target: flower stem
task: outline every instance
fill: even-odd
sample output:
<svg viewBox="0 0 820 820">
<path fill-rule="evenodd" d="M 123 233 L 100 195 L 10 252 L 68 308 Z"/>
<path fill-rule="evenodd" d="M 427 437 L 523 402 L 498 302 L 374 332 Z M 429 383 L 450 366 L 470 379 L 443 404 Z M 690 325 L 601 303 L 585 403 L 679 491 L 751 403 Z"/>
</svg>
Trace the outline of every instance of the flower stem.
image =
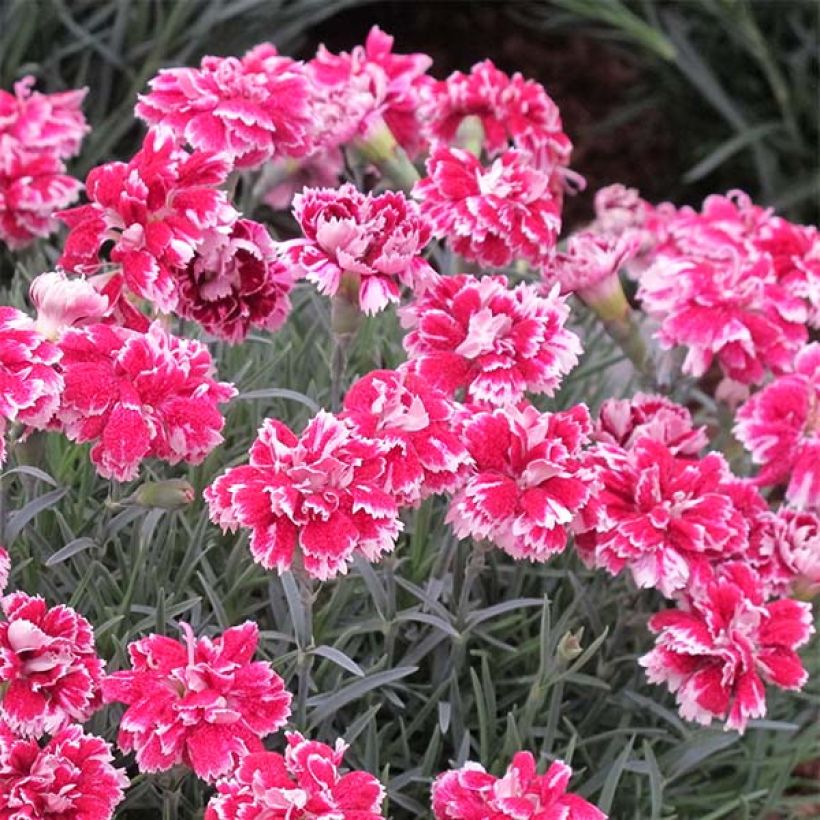
<svg viewBox="0 0 820 820">
<path fill-rule="evenodd" d="M 331 299 L 331 333 L 332 341 L 330 403 L 332 412 L 338 412 L 341 406 L 344 380 L 350 350 L 361 326 L 362 316 L 358 302 L 358 277 L 347 273 L 343 275 L 338 291 Z"/>
<path fill-rule="evenodd" d="M 352 145 L 366 161 L 376 166 L 386 178 L 390 180 L 399 190 L 409 193 L 420 177 L 417 170 L 384 121 L 380 119 L 371 126 L 367 134 L 356 138 Z"/>
</svg>

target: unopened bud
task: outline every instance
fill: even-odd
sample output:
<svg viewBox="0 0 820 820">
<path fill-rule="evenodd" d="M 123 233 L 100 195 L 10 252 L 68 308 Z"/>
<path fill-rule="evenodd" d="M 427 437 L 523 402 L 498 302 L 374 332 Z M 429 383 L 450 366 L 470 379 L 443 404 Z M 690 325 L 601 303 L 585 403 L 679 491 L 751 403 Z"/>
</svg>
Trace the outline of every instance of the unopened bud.
<svg viewBox="0 0 820 820">
<path fill-rule="evenodd" d="M 570 662 L 579 656 L 583 650 L 581 643 L 583 637 L 584 629 L 582 626 L 576 633 L 568 630 L 559 641 L 557 649 L 557 655 L 560 660 L 566 663 Z"/>
<path fill-rule="evenodd" d="M 169 479 L 163 481 L 143 483 L 126 501 L 138 506 L 171 510 L 179 509 L 191 503 L 195 497 L 194 487 L 185 479 Z"/>
</svg>

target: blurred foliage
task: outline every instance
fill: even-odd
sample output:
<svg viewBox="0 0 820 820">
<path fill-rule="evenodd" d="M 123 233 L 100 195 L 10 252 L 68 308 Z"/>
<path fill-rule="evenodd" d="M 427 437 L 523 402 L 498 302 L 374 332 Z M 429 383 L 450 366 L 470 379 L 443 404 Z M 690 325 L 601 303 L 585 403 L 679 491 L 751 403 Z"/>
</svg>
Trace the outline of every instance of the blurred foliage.
<svg viewBox="0 0 820 820">
<path fill-rule="evenodd" d="M 632 55 L 641 54 L 646 67 L 630 92 L 632 103 L 624 106 L 623 117 L 640 119 L 648 108 L 660 108 L 676 136 L 684 165 L 681 196 L 697 202 L 709 193 L 745 186 L 756 200 L 771 205 L 796 221 L 817 223 L 820 213 L 820 4 L 814 0 L 572 0 L 539 0 L 535 2 L 510 4 L 509 11 L 521 23 L 553 32 L 586 30 L 591 35 L 619 43 Z"/>
</svg>

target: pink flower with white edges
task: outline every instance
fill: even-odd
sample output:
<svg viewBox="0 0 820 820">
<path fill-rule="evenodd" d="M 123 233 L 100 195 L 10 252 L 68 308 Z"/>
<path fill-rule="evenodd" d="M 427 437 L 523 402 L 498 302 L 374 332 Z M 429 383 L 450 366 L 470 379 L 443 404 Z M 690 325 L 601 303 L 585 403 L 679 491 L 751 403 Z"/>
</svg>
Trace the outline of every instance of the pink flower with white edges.
<svg viewBox="0 0 820 820">
<path fill-rule="evenodd" d="M 398 142 L 413 157 L 423 145 L 422 130 L 418 115 L 422 91 L 432 80 L 425 74 L 433 60 L 426 54 L 397 54 L 392 51 L 394 39 L 375 25 L 370 31 L 363 46 L 357 46 L 349 53 L 332 54 L 322 45 L 308 65 L 314 84 L 317 101 L 314 109 L 319 129 L 329 132 L 321 141 L 327 148 L 346 141 L 356 134 L 365 138 L 382 119 Z M 328 125 L 327 108 L 339 109 L 330 118 L 332 125 Z"/>
<path fill-rule="evenodd" d="M 117 806 L 122 800 L 129 781 L 124 771 L 114 766 L 110 745 L 96 735 L 84 734 L 80 726 L 72 725 L 59 730 L 42 748 L 35 740 L 0 735 L 0 819 L 7 820 L 41 819 L 46 820 L 110 820 Z"/>
<path fill-rule="evenodd" d="M 814 632 L 810 605 L 786 598 L 765 603 L 761 582 L 752 570 L 739 562 L 724 564 L 717 574 L 708 569 L 698 570 L 678 608 L 659 612 L 649 619 L 649 628 L 657 635 L 655 648 L 639 660 L 652 684 L 665 684 L 675 694 L 682 718 L 708 726 L 714 719 L 725 720 L 725 729 L 744 731 L 749 719 L 765 717 L 766 711 L 764 682 L 789 690 L 800 690 L 809 677 L 795 650 L 806 643 Z"/>
<path fill-rule="evenodd" d="M 762 466 L 755 480 L 761 485 L 787 484 L 786 496 L 792 504 L 800 508 L 820 508 L 820 343 L 814 342 L 805 346 L 794 359 L 793 372 L 779 377 L 749 398 L 738 411 L 733 432 L 751 454 L 754 462 Z"/>
<path fill-rule="evenodd" d="M 251 168 L 275 156 L 302 156 L 310 149 L 310 113 L 309 108 L 310 82 L 303 64 L 279 55 L 273 45 L 261 44 L 241 58 L 205 56 L 198 69 L 187 67 L 164 69 L 149 82 L 150 92 L 140 96 L 134 113 L 150 125 L 165 125 L 196 150 L 229 155 L 237 168 Z"/>
<path fill-rule="evenodd" d="M 0 595 L 4 592 L 7 585 L 11 567 L 11 563 L 9 555 L 5 548 L 0 547 Z"/>
<path fill-rule="evenodd" d="M 538 266 L 552 257 L 561 227 L 560 203 L 550 189 L 550 177 L 533 165 L 528 154 L 515 150 L 507 150 L 486 167 L 469 151 L 436 143 L 426 164 L 428 176 L 414 185 L 413 194 L 421 203 L 421 214 L 431 222 L 435 237 L 445 237 L 454 252 L 487 267 L 505 267 L 517 259 L 525 259 Z"/>
<path fill-rule="evenodd" d="M 807 312 L 805 303 L 788 293 L 776 280 L 770 257 L 761 256 L 752 262 L 736 254 L 719 260 L 684 256 L 679 258 L 660 257 L 642 277 L 638 294 L 645 310 L 661 322 L 657 337 L 666 350 L 680 344 L 688 349 L 683 368 L 685 372 L 700 378 L 715 361 L 726 378 L 743 386 L 760 383 L 768 370 L 777 373 L 788 370 L 807 337 L 806 324 Z"/>
<path fill-rule="evenodd" d="M 416 506 L 432 493 L 452 492 L 464 478 L 470 458 L 454 427 L 455 406 L 445 395 L 414 374 L 385 370 L 371 372 L 354 383 L 345 395 L 342 417 L 362 436 L 382 442 L 385 446 L 384 488 L 400 506 Z"/>
<path fill-rule="evenodd" d="M 128 706 L 120 722 L 118 744 L 124 752 L 134 751 L 140 772 L 165 771 L 178 764 L 189 766 L 201 778 L 209 782 L 231 773 L 245 755 L 263 751 L 261 739 L 281 728 L 289 717 L 291 697 L 281 678 L 266 661 L 252 661 L 258 645 L 259 631 L 255 623 L 248 621 L 214 638 L 196 638 L 188 624 L 182 623 L 184 643 L 156 633 L 129 644 L 128 651 L 132 668 L 106 676 L 101 684 L 105 703 L 122 702 Z"/>
<path fill-rule="evenodd" d="M 276 246 L 264 225 L 247 219 L 238 219 L 229 236 L 217 231 L 206 234 L 202 244 L 193 259 L 177 278 L 179 301 L 177 309 L 180 315 L 198 322 L 209 333 L 233 343 L 241 342 L 253 327 L 271 331 L 278 329 L 287 318 L 291 307 L 289 295 L 296 277 L 281 260 Z"/>
<path fill-rule="evenodd" d="M 287 744 L 284 755 L 272 752 L 262 752 L 245 756 L 234 773 L 217 784 L 217 790 L 206 808 L 205 820 L 278 820 L 312 820 L 320 818 L 336 818 L 348 820 L 376 820 L 381 817 L 385 791 L 376 777 L 364 771 L 341 772 L 346 744 L 339 739 L 333 748 L 323 743 L 308 740 L 295 731 L 286 734 Z"/>
<path fill-rule="evenodd" d="M 661 395 L 638 393 L 628 399 L 607 399 L 601 406 L 592 437 L 599 441 L 629 450 L 635 442 L 642 438 L 648 437 L 665 444 L 674 455 L 696 456 L 708 443 L 705 427 L 695 427 L 690 411 L 686 408 Z"/>
<path fill-rule="evenodd" d="M 541 296 L 533 285 L 523 284 L 510 289 L 504 276 L 482 276 L 460 275 L 435 277 L 429 286 L 399 312 L 403 326 L 410 329 L 402 342 L 410 358 L 406 366 L 451 396 L 463 388 L 469 401 L 504 405 L 520 400 L 525 392 L 553 394 L 563 378 L 575 365 L 581 352 L 580 339 L 565 327 L 570 309 L 555 289 Z"/>
<path fill-rule="evenodd" d="M 101 476 L 124 482 L 136 478 L 142 459 L 156 457 L 173 465 L 180 462 L 199 463 L 221 442 L 224 419 L 217 406 L 233 397 L 236 392 L 231 384 L 215 381 L 212 359 L 206 347 L 198 341 L 171 336 L 155 321 L 146 333 L 100 324 L 66 330 L 60 341 L 65 388 L 57 416 L 68 438 L 79 443 L 92 441 L 91 458 Z"/>
<path fill-rule="evenodd" d="M 7 137 L 0 134 L 0 240 L 14 250 L 25 247 L 37 238 L 47 236 L 56 230 L 58 223 L 54 217 L 56 212 L 74 202 L 77 198 L 82 187 L 78 180 L 66 175 L 64 163 L 55 154 L 39 153 L 17 145 Z"/>
<path fill-rule="evenodd" d="M 47 154 L 59 159 L 66 159 L 78 153 L 84 136 L 90 129 L 81 110 L 82 103 L 87 93 L 87 88 L 47 94 L 31 90 L 36 80 L 33 76 L 27 76 L 15 84 L 13 94 L 0 89 L 0 139 L 8 137 L 27 150 L 41 154 Z"/>
<path fill-rule="evenodd" d="M 536 762 L 531 753 L 522 751 L 515 754 L 503 777 L 490 775 L 480 764 L 469 761 L 460 768 L 440 773 L 432 785 L 432 809 L 436 820 L 553 820 L 606 820 L 606 814 L 584 799 L 566 791 L 573 771 L 560 760 L 552 762 L 543 776 L 537 773 Z"/>
<path fill-rule="evenodd" d="M 83 277 L 70 278 L 62 271 L 42 273 L 33 280 L 29 290 L 29 297 L 37 313 L 35 325 L 38 331 L 51 340 L 58 338 L 62 331 L 69 327 L 100 322 L 110 311 L 109 299 L 94 286 L 93 282 Z"/>
<path fill-rule="evenodd" d="M 488 410 L 475 408 L 464 417 L 460 434 L 475 464 L 461 488 L 454 494 L 447 518 L 458 538 L 488 539 L 516 559 L 545 561 L 566 548 L 569 528 L 590 502 L 595 487 L 593 471 L 588 468 L 582 448 L 588 441 L 591 425 L 587 407 L 579 405 L 570 410 L 556 413 L 541 413 L 535 408 L 510 406 Z"/>
<path fill-rule="evenodd" d="M 70 228 L 59 264 L 70 272 L 95 273 L 105 265 L 103 248 L 113 242 L 107 256 L 111 263 L 121 266 L 126 283 L 134 294 L 154 302 L 163 311 L 173 311 L 178 299 L 174 274 L 188 265 L 208 232 L 217 231 L 229 234 L 237 217 L 225 191 L 220 188 L 231 168 L 231 157 L 223 153 L 188 152 L 178 145 L 174 133 L 164 125 L 148 130 L 141 149 L 128 163 L 112 162 L 93 168 L 86 179 L 86 192 L 90 203 L 59 213 L 60 217 Z"/>
<path fill-rule="evenodd" d="M 337 189 L 307 189 L 294 198 L 294 215 L 305 237 L 288 243 L 287 254 L 300 271 L 325 294 L 332 296 L 338 291 L 343 275 L 354 277 L 358 282 L 358 302 L 364 313 L 373 314 L 400 300 L 400 285 L 413 287 L 433 276 L 433 270 L 420 253 L 430 240 L 430 228 L 420 216 L 418 206 L 399 192 L 389 191 L 380 195 L 362 194 L 351 184 L 346 184 Z"/>
<path fill-rule="evenodd" d="M 295 559 L 300 560 L 308 574 L 323 581 L 345 573 L 357 552 L 371 562 L 393 549 L 401 527 L 396 499 L 384 489 L 386 444 L 360 436 L 349 425 L 329 413 L 320 410 L 298 438 L 282 421 L 266 419 L 250 451 L 250 464 L 229 469 L 204 491 L 212 519 L 224 529 L 250 528 L 250 548 L 255 560 L 267 569 L 275 568 L 280 574 L 289 570 Z"/>
<path fill-rule="evenodd" d="M 433 140 L 452 143 L 463 120 L 469 116 L 479 117 L 483 128 L 483 143 L 489 155 L 495 157 L 512 145 L 536 154 L 543 169 L 568 166 L 572 145 L 564 131 L 558 107 L 539 83 L 526 79 L 518 71 L 511 76 L 498 69 L 490 59 L 474 64 L 468 75 L 457 70 L 444 80 L 435 82 L 425 91 L 422 115 Z"/>
<path fill-rule="evenodd" d="M 791 585 L 798 594 L 809 596 L 813 596 L 820 592 L 820 517 L 815 512 L 795 510 L 782 506 L 777 512 L 772 514 L 766 523 L 761 536 L 761 550 L 778 555 L 780 561 L 790 575 L 789 580 Z"/>
<path fill-rule="evenodd" d="M 616 575 L 628 567 L 638 587 L 656 587 L 669 598 L 686 586 L 695 567 L 702 563 L 731 556 L 745 546 L 748 530 L 745 522 L 724 485 L 731 477 L 727 463 L 719 453 L 710 453 L 698 460 L 677 456 L 661 441 L 646 437 L 635 442 L 629 451 L 606 444 L 599 445 L 595 453 L 601 487 L 596 496 L 598 519 L 592 529 L 577 536 L 576 544 L 583 559 Z"/>
<path fill-rule="evenodd" d="M 50 734 L 73 722 L 84 723 L 99 706 L 99 687 L 104 665 L 95 652 L 93 630 L 89 622 L 70 607 L 61 605 L 50 608 L 42 598 L 29 596 L 22 592 L 14 592 L 2 598 L 2 607 L 7 620 L 0 623 L 0 716 L 17 734 L 34 737 Z"/>
<path fill-rule="evenodd" d="M 64 384 L 62 377 L 56 368 L 61 358 L 61 350 L 41 334 L 30 317 L 11 307 L 0 306 L 0 465 L 5 459 L 5 440 L 4 435 L 6 423 L 17 421 L 35 429 L 45 429 L 56 411 Z"/>
</svg>

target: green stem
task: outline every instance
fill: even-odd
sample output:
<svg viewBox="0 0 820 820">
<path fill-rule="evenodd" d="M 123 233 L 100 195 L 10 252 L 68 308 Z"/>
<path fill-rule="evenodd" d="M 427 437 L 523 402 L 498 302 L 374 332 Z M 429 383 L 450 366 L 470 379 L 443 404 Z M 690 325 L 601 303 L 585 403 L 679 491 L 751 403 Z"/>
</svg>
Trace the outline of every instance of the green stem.
<svg viewBox="0 0 820 820">
<path fill-rule="evenodd" d="M 315 596 L 311 579 L 302 567 L 293 567 L 293 573 L 300 592 L 300 596 L 304 611 L 304 616 L 309 636 L 309 646 L 299 646 L 299 652 L 297 666 L 297 683 L 296 702 L 294 711 L 298 728 L 304 730 L 307 725 L 306 705 L 309 694 L 310 676 L 312 670 L 313 656 L 310 650 L 315 643 L 313 632 L 313 606 Z"/>
<path fill-rule="evenodd" d="M 338 290 L 331 300 L 331 334 L 332 340 L 330 402 L 332 412 L 338 412 L 341 407 L 345 374 L 350 351 L 361 326 L 362 316 L 358 302 L 359 276 L 345 273 Z"/>
</svg>

